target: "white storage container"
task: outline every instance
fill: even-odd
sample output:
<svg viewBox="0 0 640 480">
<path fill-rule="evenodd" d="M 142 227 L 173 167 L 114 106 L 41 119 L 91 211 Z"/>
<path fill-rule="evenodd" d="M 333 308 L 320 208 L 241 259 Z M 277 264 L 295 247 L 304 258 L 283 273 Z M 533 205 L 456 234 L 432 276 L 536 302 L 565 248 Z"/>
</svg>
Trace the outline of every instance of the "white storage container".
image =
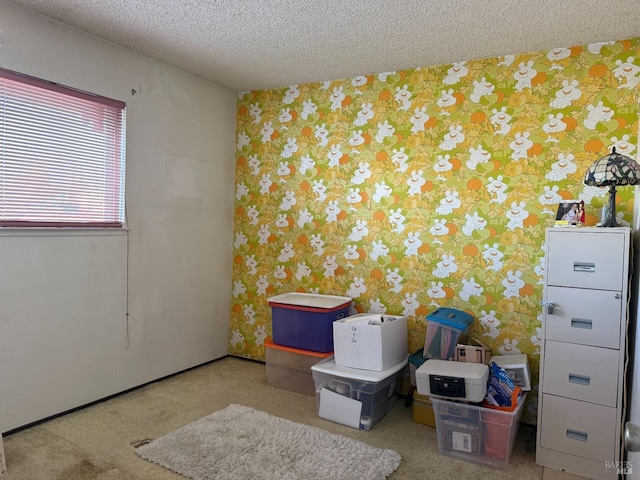
<svg viewBox="0 0 640 480">
<path fill-rule="evenodd" d="M 385 416 L 398 399 L 404 371 L 407 364 L 407 358 L 391 368 L 380 372 L 348 368 L 336 365 L 332 355 L 311 367 L 313 378 L 315 383 L 318 412 L 319 417 L 354 428 L 369 429 Z"/>
<path fill-rule="evenodd" d="M 352 368 L 367 370 L 380 371 L 386 370 L 396 365 L 406 358 L 408 348 L 407 317 L 399 316 L 364 313 L 351 316 L 333 322 L 334 357 L 336 365 Z"/>
<path fill-rule="evenodd" d="M 431 398 L 435 415 L 439 449 L 440 454 L 498 469 L 506 469 L 516 440 L 526 395 L 524 393 L 515 409 L 511 411 L 490 408 L 454 402 L 436 398 Z"/>
<path fill-rule="evenodd" d="M 530 373 L 528 360 L 528 356 L 525 354 L 520 354 L 516 355 L 511 355 L 493 356 L 491 358 L 495 363 L 506 371 L 510 379 L 524 391 L 531 391 L 531 386 Z"/>
<path fill-rule="evenodd" d="M 489 369 L 487 365 L 482 364 L 431 359 L 418 368 L 415 373 L 417 390 L 420 395 L 427 395 L 431 397 L 450 398 L 461 401 L 474 402 L 481 402 L 486 394 Z"/>
</svg>

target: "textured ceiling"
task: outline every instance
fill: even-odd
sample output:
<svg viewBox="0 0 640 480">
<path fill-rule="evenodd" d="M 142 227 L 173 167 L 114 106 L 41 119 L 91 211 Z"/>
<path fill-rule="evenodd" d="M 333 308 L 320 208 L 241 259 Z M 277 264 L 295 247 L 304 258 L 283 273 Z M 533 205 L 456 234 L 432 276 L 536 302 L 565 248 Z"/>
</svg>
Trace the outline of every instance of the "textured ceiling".
<svg viewBox="0 0 640 480">
<path fill-rule="evenodd" d="M 636 0 L 265 0 L 12 0 L 13 3 L 178 67 L 236 91 L 244 91 L 322 81 L 431 65 L 640 36 L 640 3 Z"/>
</svg>

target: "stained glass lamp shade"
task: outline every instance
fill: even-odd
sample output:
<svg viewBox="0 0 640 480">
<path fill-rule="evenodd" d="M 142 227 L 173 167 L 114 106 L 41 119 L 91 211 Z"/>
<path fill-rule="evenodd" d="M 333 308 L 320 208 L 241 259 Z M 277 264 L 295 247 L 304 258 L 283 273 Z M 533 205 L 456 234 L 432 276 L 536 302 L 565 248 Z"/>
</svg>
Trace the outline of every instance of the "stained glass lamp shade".
<svg viewBox="0 0 640 480">
<path fill-rule="evenodd" d="M 586 185 L 602 187 L 609 187 L 609 198 L 608 215 L 603 227 L 615 227 L 619 226 L 616 220 L 615 205 L 616 187 L 626 185 L 636 185 L 640 184 L 640 166 L 635 160 L 630 157 L 617 153 L 615 147 L 613 147 L 611 153 L 597 160 L 591 165 L 586 174 L 584 181 Z"/>
</svg>

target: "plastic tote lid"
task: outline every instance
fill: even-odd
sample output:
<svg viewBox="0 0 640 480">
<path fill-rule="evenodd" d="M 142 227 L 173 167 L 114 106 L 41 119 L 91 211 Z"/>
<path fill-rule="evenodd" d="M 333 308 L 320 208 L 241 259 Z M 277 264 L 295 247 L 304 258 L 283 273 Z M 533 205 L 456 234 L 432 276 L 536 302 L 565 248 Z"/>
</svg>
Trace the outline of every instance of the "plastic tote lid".
<svg viewBox="0 0 640 480">
<path fill-rule="evenodd" d="M 281 304 L 315 308 L 332 309 L 344 306 L 352 301 L 352 297 L 317 294 L 309 293 L 293 292 L 274 296 L 269 298 L 268 299 L 269 304 Z"/>
<path fill-rule="evenodd" d="M 427 320 L 432 320 L 450 327 L 463 331 L 469 327 L 473 321 L 473 316 L 463 311 L 450 308 L 439 308 L 431 314 L 427 316 Z"/>
</svg>

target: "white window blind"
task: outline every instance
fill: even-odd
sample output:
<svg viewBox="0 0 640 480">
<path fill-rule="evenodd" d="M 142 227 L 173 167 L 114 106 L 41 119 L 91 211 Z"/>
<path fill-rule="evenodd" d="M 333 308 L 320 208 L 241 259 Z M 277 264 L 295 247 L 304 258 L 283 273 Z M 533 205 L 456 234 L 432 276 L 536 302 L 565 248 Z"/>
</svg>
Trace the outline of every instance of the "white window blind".
<svg viewBox="0 0 640 480">
<path fill-rule="evenodd" d="M 124 223 L 125 132 L 125 104 L 119 101 L 87 93 L 6 70 L 0 68 L 0 226 L 9 227 L 25 226 L 82 227 L 122 227 Z"/>
</svg>

